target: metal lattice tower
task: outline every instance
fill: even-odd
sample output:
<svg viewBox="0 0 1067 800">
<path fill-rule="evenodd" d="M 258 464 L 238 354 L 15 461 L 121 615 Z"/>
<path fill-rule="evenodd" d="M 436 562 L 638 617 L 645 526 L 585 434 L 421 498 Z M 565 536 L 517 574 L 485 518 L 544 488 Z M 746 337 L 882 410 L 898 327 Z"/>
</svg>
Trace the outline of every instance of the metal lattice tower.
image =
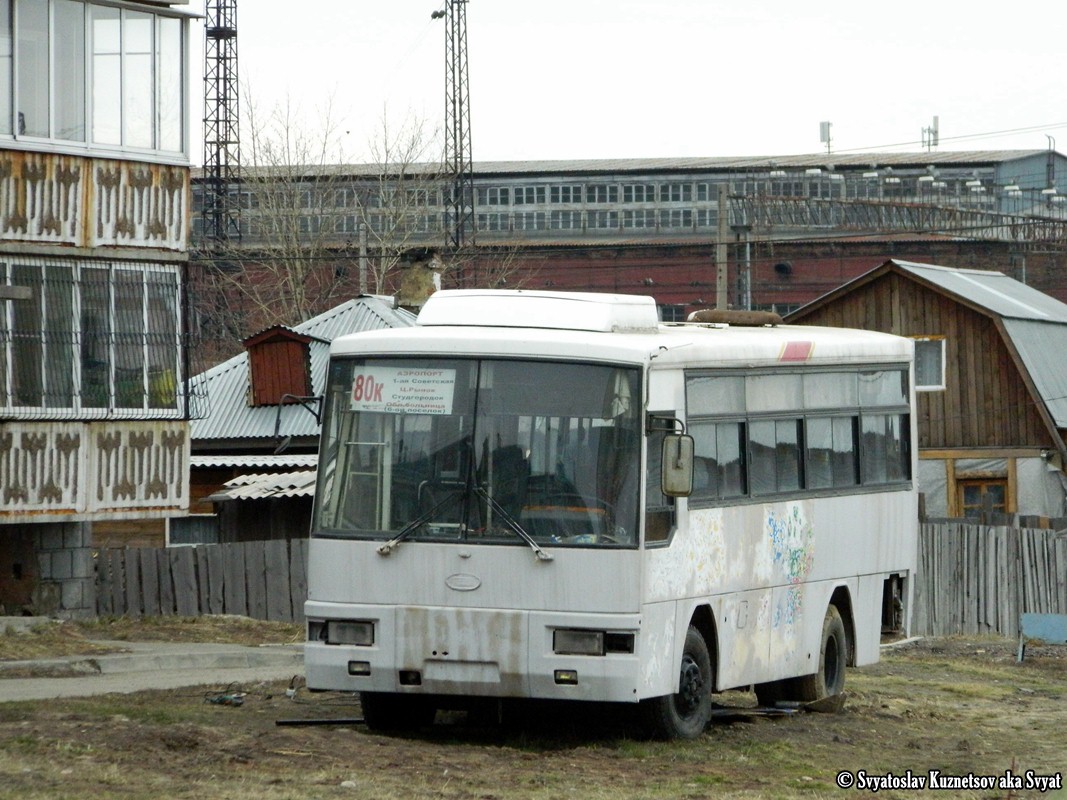
<svg viewBox="0 0 1067 800">
<path fill-rule="evenodd" d="M 474 199 L 469 98 L 466 11 L 467 0 L 446 0 L 446 75 L 445 158 L 452 182 L 450 194 L 448 198 L 447 223 L 448 241 L 453 250 L 460 250 L 468 239 L 473 242 L 475 229 L 474 220 Z"/>
<path fill-rule="evenodd" d="M 236 0 L 205 0 L 205 86 L 203 183 L 202 188 L 202 241 L 205 249 L 217 249 L 228 240 L 240 239 L 240 207 L 237 189 L 240 181 L 240 166 Z"/>
</svg>

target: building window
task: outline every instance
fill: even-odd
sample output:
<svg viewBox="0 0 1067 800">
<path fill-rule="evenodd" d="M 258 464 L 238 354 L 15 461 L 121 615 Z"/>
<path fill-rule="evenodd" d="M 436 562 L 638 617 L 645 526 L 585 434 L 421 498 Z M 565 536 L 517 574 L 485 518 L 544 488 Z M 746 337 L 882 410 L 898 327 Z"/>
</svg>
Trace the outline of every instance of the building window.
<svg viewBox="0 0 1067 800">
<path fill-rule="evenodd" d="M 513 221 L 515 230 L 522 231 L 534 231 L 547 229 L 547 222 L 545 212 L 519 212 L 514 214 Z"/>
<path fill-rule="evenodd" d="M 692 202 L 692 184 L 676 182 L 674 183 L 666 183 L 660 184 L 660 202 Z"/>
<path fill-rule="evenodd" d="M 477 229 L 480 231 L 507 231 L 509 226 L 509 215 L 505 213 L 479 213 L 477 216 Z"/>
<path fill-rule="evenodd" d="M 581 228 L 581 212 L 577 211 L 551 211 L 550 224 L 551 228 L 558 229 L 572 230 Z"/>
<path fill-rule="evenodd" d="M 687 318 L 685 311 L 685 307 L 681 305 L 663 304 L 658 306 L 659 313 L 659 317 L 662 322 L 673 323 L 685 322 Z"/>
<path fill-rule="evenodd" d="M 187 23 L 181 18 L 151 11 L 139 11 L 75 0 L 0 0 L 0 134 L 104 146 L 178 153 L 184 152 L 185 31 Z"/>
<path fill-rule="evenodd" d="M 964 517 L 971 518 L 980 517 L 983 512 L 991 512 L 1007 513 L 1007 478 L 987 478 L 962 480 L 957 481 L 957 487 L 960 510 Z"/>
<path fill-rule="evenodd" d="M 628 184 L 623 186 L 623 203 L 650 203 L 655 202 L 655 184 Z"/>
<path fill-rule="evenodd" d="M 629 210 L 623 211 L 622 222 L 622 228 L 656 228 L 656 212 L 652 209 L 639 209 L 637 210 Z"/>
<path fill-rule="evenodd" d="M 582 191 L 581 185 L 556 185 L 550 187 L 550 203 L 573 204 L 581 203 Z"/>
<path fill-rule="evenodd" d="M 179 410 L 177 401 L 180 378 L 180 293 L 178 268 L 161 265 L 112 264 L 104 262 L 40 262 L 33 258 L 0 265 L 0 283 L 30 289 L 30 299 L 0 301 L 0 407 L 34 416 L 44 412 L 65 412 L 89 416 L 122 414 L 141 415 L 154 409 L 173 417 Z"/>
<path fill-rule="evenodd" d="M 686 209 L 665 209 L 660 212 L 660 223 L 662 227 L 681 228 L 692 228 L 694 219 L 692 210 Z"/>
<path fill-rule="evenodd" d="M 514 188 L 514 205 L 535 205 L 544 204 L 546 195 L 544 186 L 528 186 Z"/>
<path fill-rule="evenodd" d="M 488 205 L 509 205 L 509 189 L 506 187 L 489 187 L 478 189 L 478 204 L 483 206 Z"/>
<path fill-rule="evenodd" d="M 915 373 L 916 391 L 936 391 L 945 389 L 945 339 L 942 335 L 934 337 L 915 337 Z"/>
<path fill-rule="evenodd" d="M 592 211 L 587 212 L 589 229 L 610 230 L 617 230 L 619 227 L 619 215 L 617 211 Z"/>
<path fill-rule="evenodd" d="M 586 187 L 586 195 L 588 203 L 601 204 L 618 203 L 618 186 L 614 185 L 590 185 Z"/>
</svg>

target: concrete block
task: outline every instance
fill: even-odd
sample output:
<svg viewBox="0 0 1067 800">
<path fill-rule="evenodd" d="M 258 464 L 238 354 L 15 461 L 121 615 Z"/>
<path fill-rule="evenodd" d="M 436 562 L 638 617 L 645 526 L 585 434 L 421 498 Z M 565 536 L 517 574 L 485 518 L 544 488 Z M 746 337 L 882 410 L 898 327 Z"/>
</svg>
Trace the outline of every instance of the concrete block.
<svg viewBox="0 0 1067 800">
<path fill-rule="evenodd" d="M 91 524 L 83 522 L 75 522 L 64 524 L 64 548 L 70 549 L 90 547 L 92 539 L 91 532 Z"/>
<path fill-rule="evenodd" d="M 62 550 L 64 546 L 64 526 L 60 523 L 53 523 L 41 526 L 41 530 L 37 534 L 37 549 L 47 551 L 55 551 Z"/>
<path fill-rule="evenodd" d="M 46 577 L 52 580 L 59 581 L 65 581 L 74 577 L 73 570 L 73 553 L 69 550 L 61 550 L 51 553 L 51 561 L 50 572 Z"/>
<path fill-rule="evenodd" d="M 90 606 L 90 598 L 86 595 L 91 595 L 92 585 L 86 580 L 72 580 L 63 581 L 61 588 L 61 607 L 64 614 L 84 613 Z"/>
<path fill-rule="evenodd" d="M 83 547 L 71 551 L 72 559 L 72 573 L 71 577 L 79 579 L 90 579 L 94 577 L 94 565 L 92 555 L 92 551 L 88 548 Z"/>
</svg>

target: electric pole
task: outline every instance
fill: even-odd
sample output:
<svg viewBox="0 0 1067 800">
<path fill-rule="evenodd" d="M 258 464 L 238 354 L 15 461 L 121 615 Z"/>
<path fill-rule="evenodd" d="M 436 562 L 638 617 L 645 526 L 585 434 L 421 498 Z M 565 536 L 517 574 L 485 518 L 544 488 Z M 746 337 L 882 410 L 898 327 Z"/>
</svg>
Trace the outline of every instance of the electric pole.
<svg viewBox="0 0 1067 800">
<path fill-rule="evenodd" d="M 471 152 L 471 135 L 469 97 L 466 10 L 467 0 L 446 0 L 445 10 L 434 12 L 433 18 L 445 17 L 446 26 L 446 103 L 445 128 L 445 157 L 451 183 L 447 200 L 446 225 L 449 246 L 455 252 L 461 250 L 468 240 L 473 242 L 475 233 L 474 214 L 475 201 Z M 462 286 L 462 272 L 459 281 Z"/>
<path fill-rule="evenodd" d="M 236 0 L 206 0 L 205 15 L 205 88 L 203 177 L 202 190 L 202 247 L 206 250 L 219 250 L 227 240 L 240 239 L 240 207 L 238 191 L 240 184 L 240 166 Z"/>
</svg>

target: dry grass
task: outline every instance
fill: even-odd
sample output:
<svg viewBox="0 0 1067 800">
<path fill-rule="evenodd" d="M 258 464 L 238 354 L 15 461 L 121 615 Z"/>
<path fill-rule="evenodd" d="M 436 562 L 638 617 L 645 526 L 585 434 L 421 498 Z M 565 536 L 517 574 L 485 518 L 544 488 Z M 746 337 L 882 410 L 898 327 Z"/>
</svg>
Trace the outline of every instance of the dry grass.
<svg viewBox="0 0 1067 800">
<path fill-rule="evenodd" d="M 533 715 L 517 726 L 477 723 L 456 712 L 440 715 L 436 726 L 408 736 L 376 736 L 360 725 L 278 727 L 277 719 L 356 719 L 362 714 L 355 697 L 333 693 L 285 695 L 286 683 L 245 686 L 245 704 L 235 708 L 203 702 L 216 687 L 28 703 L 0 703 L 0 798 L 92 797 L 149 800 L 211 797 L 226 800 L 295 800 L 299 798 L 495 800 L 738 798 L 855 797 L 834 784 L 839 770 L 902 774 L 939 769 L 948 774 L 1056 773 L 1063 770 L 1063 732 L 1067 721 L 1067 648 L 1037 654 L 1020 665 L 1014 661 L 1014 643 L 1004 640 L 934 640 L 887 653 L 879 665 L 848 671 L 848 701 L 843 713 L 760 717 L 740 713 L 717 721 L 699 741 L 664 743 L 642 739 L 627 709 L 597 710 L 580 704 Z M 883 792 L 877 797 L 900 798 L 945 796 L 987 799 L 1031 796 L 1023 792 Z M 718 700 L 731 705 L 751 705 L 751 695 L 729 692 Z M 1042 796 L 1067 798 L 1062 791 Z"/>
<path fill-rule="evenodd" d="M 295 624 L 263 621 L 228 615 L 197 617 L 150 617 L 144 618 L 104 617 L 88 621 L 45 622 L 25 632 L 18 632 L 11 628 L 0 631 L 0 661 L 47 659 L 66 656 L 102 654 L 122 649 L 113 642 L 139 641 L 210 642 L 250 645 L 291 643 L 303 641 L 303 627 Z"/>
</svg>

